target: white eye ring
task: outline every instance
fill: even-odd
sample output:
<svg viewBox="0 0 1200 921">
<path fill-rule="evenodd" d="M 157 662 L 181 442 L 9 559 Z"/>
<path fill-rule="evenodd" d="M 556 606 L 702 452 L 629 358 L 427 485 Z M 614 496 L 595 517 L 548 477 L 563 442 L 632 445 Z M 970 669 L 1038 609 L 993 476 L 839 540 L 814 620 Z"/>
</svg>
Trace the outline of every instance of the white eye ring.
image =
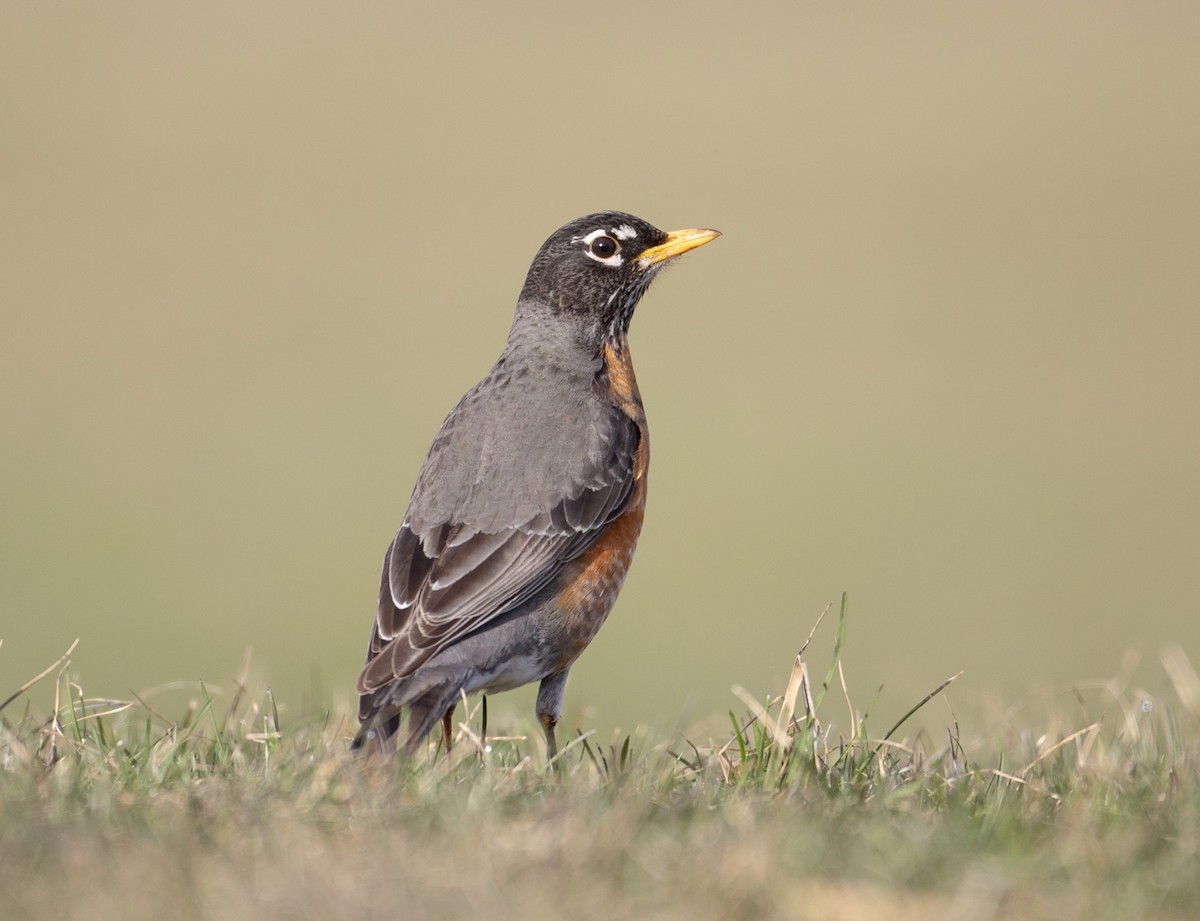
<svg viewBox="0 0 1200 921">
<path fill-rule="evenodd" d="M 620 244 L 609 231 L 602 228 L 589 232 L 583 239 L 585 255 L 602 264 L 615 267 L 620 266 L 624 263 Z"/>
</svg>

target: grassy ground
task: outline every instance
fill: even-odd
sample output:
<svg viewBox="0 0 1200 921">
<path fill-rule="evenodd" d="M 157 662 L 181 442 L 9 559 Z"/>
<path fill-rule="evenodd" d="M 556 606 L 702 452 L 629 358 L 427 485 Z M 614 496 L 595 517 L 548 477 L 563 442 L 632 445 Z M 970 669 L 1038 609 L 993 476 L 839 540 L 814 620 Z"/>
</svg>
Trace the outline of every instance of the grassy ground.
<svg viewBox="0 0 1200 921">
<path fill-rule="evenodd" d="M 1165 659 L 1175 700 L 1115 699 L 1107 711 L 1033 727 L 991 726 L 987 738 L 968 740 L 953 722 L 942 741 L 866 737 L 860 716 L 848 735 L 835 732 L 822 718 L 838 698 L 840 663 L 813 677 L 801 656 L 781 697 L 765 702 L 743 695 L 726 736 L 715 741 L 578 738 L 563 752 L 559 771 L 548 770 L 537 734 L 479 739 L 484 714 L 473 700 L 448 759 L 433 747 L 410 763 L 363 762 L 347 752 L 348 718 L 324 715 L 282 726 L 269 698 L 236 688 L 221 707 L 203 686 L 183 718 L 169 719 L 142 702 L 90 700 L 71 684 L 62 666 L 47 673 L 62 694 L 53 715 L 37 716 L 16 693 L 0 711 L 0 919 L 267 919 L 584 918 L 1195 919 L 1200 914 L 1200 681 L 1181 653 Z"/>
</svg>

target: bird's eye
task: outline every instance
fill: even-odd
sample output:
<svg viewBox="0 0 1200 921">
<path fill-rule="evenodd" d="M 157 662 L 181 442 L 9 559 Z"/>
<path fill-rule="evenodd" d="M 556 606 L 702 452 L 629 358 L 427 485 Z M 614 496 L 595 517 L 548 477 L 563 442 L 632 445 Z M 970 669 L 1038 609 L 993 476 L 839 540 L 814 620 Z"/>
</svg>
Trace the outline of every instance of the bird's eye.
<svg viewBox="0 0 1200 921">
<path fill-rule="evenodd" d="M 590 241 L 589 248 L 589 252 L 593 255 L 601 259 L 607 259 L 615 255 L 620 249 L 619 244 L 612 237 L 605 235 L 601 235 Z"/>
</svg>

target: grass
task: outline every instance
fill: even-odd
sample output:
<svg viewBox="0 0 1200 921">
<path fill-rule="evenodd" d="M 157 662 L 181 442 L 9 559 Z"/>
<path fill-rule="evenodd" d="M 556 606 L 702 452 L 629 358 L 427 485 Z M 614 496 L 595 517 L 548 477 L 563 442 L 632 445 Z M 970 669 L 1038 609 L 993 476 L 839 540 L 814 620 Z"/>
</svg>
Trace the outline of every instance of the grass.
<svg viewBox="0 0 1200 921">
<path fill-rule="evenodd" d="M 861 714 L 841 733 L 823 716 L 844 687 L 840 652 L 846 624 L 843 606 L 833 660 L 814 681 L 802 650 L 782 695 L 764 701 L 742 692 L 727 735 L 715 740 L 578 737 L 563 749 L 559 772 L 546 767 L 540 733 L 518 725 L 482 741 L 483 709 L 472 699 L 449 758 L 435 747 L 411 762 L 360 761 L 346 750 L 353 726 L 343 715 L 315 714 L 288 725 L 268 694 L 252 694 L 240 682 L 222 696 L 199 684 L 184 715 L 172 720 L 144 701 L 89 700 L 70 680 L 66 658 L 42 675 L 58 689 L 53 712 L 41 716 L 21 701 L 32 680 L 0 704 L 0 919 L 182 919 L 687 918 L 1193 919 L 1200 916 L 1200 683 L 1181 651 L 1164 657 L 1172 700 L 1119 694 L 1102 713 L 1052 718 L 1041 727 L 989 726 L 985 737 L 965 737 L 951 715 L 944 739 L 904 738 L 905 720 L 876 738 Z"/>
</svg>

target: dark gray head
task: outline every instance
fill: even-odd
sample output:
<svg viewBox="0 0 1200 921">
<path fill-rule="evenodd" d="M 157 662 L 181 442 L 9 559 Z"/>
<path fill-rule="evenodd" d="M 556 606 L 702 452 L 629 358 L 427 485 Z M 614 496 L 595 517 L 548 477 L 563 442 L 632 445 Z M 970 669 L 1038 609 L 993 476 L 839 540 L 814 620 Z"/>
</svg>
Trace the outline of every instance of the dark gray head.
<svg viewBox="0 0 1200 921">
<path fill-rule="evenodd" d="M 620 340 L 626 335 L 636 305 L 658 271 L 670 260 L 719 236 L 718 231 L 698 229 L 664 232 L 638 217 L 622 212 L 613 211 L 591 214 L 568 223 L 549 237 L 534 257 L 518 302 L 518 318 L 549 314 L 567 320 L 582 342 L 597 349 L 604 340 Z"/>
</svg>

